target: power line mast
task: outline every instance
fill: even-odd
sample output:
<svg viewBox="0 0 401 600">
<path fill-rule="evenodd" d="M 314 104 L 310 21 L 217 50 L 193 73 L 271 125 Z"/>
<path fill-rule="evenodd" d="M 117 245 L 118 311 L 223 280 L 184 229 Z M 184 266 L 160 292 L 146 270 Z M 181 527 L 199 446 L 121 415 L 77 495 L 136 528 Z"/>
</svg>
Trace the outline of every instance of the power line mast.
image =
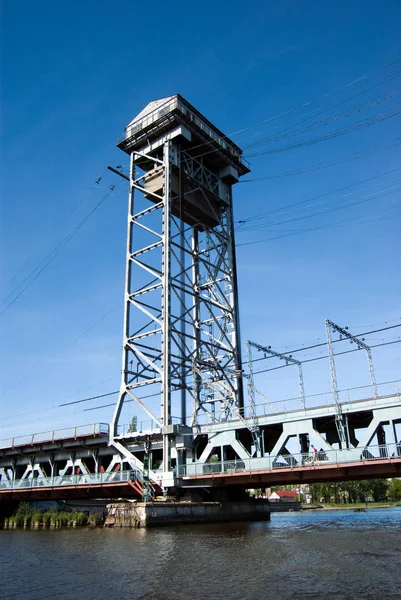
<svg viewBox="0 0 401 600">
<path fill-rule="evenodd" d="M 348 327 L 341 327 L 329 320 L 325 320 L 327 333 L 327 328 L 329 328 L 329 333 L 334 330 L 340 334 L 340 340 L 343 338 L 349 339 L 351 343 L 355 343 L 359 348 L 365 350 L 367 354 L 368 363 L 371 380 L 373 395 L 374 399 L 378 397 L 378 393 L 375 374 L 373 362 L 371 353 L 371 349 L 365 342 L 364 338 L 361 339 L 353 335 L 348 331 Z M 334 356 L 332 352 L 330 354 L 330 347 L 329 350 L 329 355 L 334 364 Z M 329 346 L 331 347 L 331 334 L 327 338 Z M 335 368 L 334 370 L 334 376 L 335 374 Z M 338 390 L 337 395 L 338 397 Z"/>
<path fill-rule="evenodd" d="M 202 422 L 202 416 L 207 415 L 217 422 L 229 419 L 234 414 L 243 414 L 244 405 L 241 362 L 237 280 L 233 222 L 232 187 L 249 169 L 241 157 L 242 151 L 182 97 L 177 95 L 149 103 L 144 109 L 126 128 L 126 134 L 117 146 L 130 156 L 130 174 L 125 293 L 124 334 L 121 388 L 111 427 L 111 443 L 118 445 L 119 427 L 126 398 L 135 400 L 161 431 L 163 440 L 162 464 L 164 484 L 171 485 L 174 462 L 177 458 L 176 436 Z"/>
<path fill-rule="evenodd" d="M 348 447 L 349 443 L 346 422 L 342 410 L 341 404 L 339 400 L 339 396 L 334 356 L 332 344 L 332 332 L 336 332 L 340 334 L 340 340 L 344 338 L 350 340 L 351 343 L 355 343 L 360 349 L 364 349 L 367 353 L 368 362 L 374 399 L 378 397 L 377 387 L 370 347 L 365 343 L 363 338 L 360 339 L 349 332 L 347 327 L 344 328 L 327 319 L 325 322 L 326 334 L 330 366 L 331 377 L 334 400 L 337 408 L 337 416 L 336 421 L 340 444 L 344 444 Z"/>
<path fill-rule="evenodd" d="M 248 393 L 249 411 L 249 415 L 251 422 L 250 430 L 252 435 L 257 456 L 263 456 L 263 446 L 262 437 L 256 413 L 255 396 L 255 391 L 257 391 L 254 384 L 253 364 L 252 357 L 252 343 L 248 340 L 247 345 L 248 373 Z"/>
<path fill-rule="evenodd" d="M 263 346 L 255 342 L 249 340 L 247 343 L 248 345 L 248 368 L 251 375 L 248 379 L 248 383 L 250 403 L 251 405 L 251 397 L 254 401 L 254 392 L 251 392 L 251 389 L 256 390 L 253 379 L 253 373 L 252 358 L 250 350 L 252 346 L 259 351 L 263 352 L 266 356 L 268 354 L 286 362 L 286 365 L 293 364 L 298 367 L 300 397 L 302 408 L 305 409 L 305 394 L 303 372 L 301 362 L 293 358 L 292 355 L 288 355 L 272 350 L 271 346 Z"/>
</svg>

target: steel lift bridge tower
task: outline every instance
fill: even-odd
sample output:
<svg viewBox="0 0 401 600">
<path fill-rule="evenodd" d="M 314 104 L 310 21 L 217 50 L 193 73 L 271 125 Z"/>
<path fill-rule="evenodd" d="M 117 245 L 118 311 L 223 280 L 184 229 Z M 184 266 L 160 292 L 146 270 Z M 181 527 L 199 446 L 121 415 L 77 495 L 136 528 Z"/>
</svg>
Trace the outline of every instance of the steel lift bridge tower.
<svg viewBox="0 0 401 600">
<path fill-rule="evenodd" d="M 110 442 L 132 462 L 133 456 L 119 434 L 125 402 L 134 400 L 153 422 L 152 427 L 160 431 L 162 443 L 162 485 L 173 485 L 173 466 L 188 459 L 196 426 L 208 419 L 219 422 L 242 416 L 244 407 L 232 198 L 232 187 L 249 169 L 241 156 L 241 149 L 213 125 L 179 94 L 151 102 L 130 122 L 118 147 L 130 156 L 129 195 L 122 377 L 120 393 L 113 417 Z M 177 438 L 185 441 L 177 453 Z M 136 466 L 144 468 L 137 459 Z"/>
</svg>

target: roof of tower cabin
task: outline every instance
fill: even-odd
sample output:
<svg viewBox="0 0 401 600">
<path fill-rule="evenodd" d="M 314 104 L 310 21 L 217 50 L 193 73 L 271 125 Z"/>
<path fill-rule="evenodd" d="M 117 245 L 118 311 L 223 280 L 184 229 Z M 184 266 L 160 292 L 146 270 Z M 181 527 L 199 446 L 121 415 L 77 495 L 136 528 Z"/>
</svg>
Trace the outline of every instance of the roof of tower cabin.
<svg viewBox="0 0 401 600">
<path fill-rule="evenodd" d="M 135 115 L 134 119 L 126 126 L 129 127 L 133 124 L 146 116 L 161 106 L 174 98 L 174 96 L 169 96 L 161 99 L 152 101 L 148 103 L 142 111 L 136 116 Z"/>
<path fill-rule="evenodd" d="M 180 94 L 176 94 L 149 102 L 138 115 L 136 115 L 126 127 L 126 131 L 134 124 L 153 112 L 157 110 L 162 106 L 175 99 L 179 100 L 183 104 L 198 117 L 202 120 L 221 137 L 229 144 L 233 146 L 241 155 L 242 153 L 241 148 L 220 130 L 192 105 L 182 96 Z"/>
</svg>

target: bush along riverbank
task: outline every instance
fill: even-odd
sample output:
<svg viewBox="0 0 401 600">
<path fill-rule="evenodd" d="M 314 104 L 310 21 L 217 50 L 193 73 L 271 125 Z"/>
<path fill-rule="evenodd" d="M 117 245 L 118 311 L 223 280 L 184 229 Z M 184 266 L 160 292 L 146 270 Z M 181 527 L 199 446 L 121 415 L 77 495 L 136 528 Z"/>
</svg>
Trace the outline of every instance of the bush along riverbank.
<svg viewBox="0 0 401 600">
<path fill-rule="evenodd" d="M 56 510 L 49 510 L 41 511 L 36 508 L 30 506 L 29 502 L 22 502 L 14 514 L 10 517 L 4 519 L 4 529 L 10 529 L 19 527 L 36 529 L 49 527 L 50 528 L 90 526 L 94 527 L 99 526 L 103 526 L 103 518 L 99 513 L 93 512 L 87 514 L 78 511 Z"/>
</svg>

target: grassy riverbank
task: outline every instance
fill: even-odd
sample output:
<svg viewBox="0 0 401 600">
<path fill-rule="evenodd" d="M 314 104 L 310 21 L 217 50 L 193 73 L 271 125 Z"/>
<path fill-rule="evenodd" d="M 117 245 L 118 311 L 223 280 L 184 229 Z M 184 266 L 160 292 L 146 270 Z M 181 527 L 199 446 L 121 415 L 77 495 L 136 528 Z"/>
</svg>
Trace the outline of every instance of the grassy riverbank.
<svg viewBox="0 0 401 600">
<path fill-rule="evenodd" d="M 22 502 L 12 516 L 4 519 L 4 528 L 14 528 L 19 527 L 30 528 L 53 527 L 51 528 L 66 527 L 76 527 L 88 525 L 91 526 L 98 526 L 103 524 L 102 516 L 98 513 L 94 512 L 87 514 L 79 511 L 69 510 L 46 510 L 42 511 L 32 506 L 27 502 Z"/>
</svg>

